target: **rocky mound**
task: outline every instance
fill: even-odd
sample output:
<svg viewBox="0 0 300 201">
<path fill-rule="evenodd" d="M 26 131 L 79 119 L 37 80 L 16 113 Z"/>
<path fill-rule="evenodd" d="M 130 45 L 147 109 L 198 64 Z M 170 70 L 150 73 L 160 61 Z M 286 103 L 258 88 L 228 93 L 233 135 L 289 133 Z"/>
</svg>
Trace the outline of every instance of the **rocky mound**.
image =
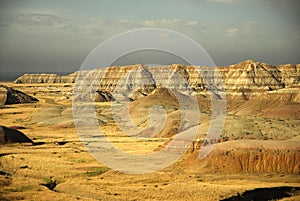
<svg viewBox="0 0 300 201">
<path fill-rule="evenodd" d="M 35 98 L 20 91 L 14 89 L 10 87 L 8 87 L 4 85 L 0 85 L 0 105 L 14 104 L 25 103 L 29 103 L 38 101 L 39 100 Z"/>
<path fill-rule="evenodd" d="M 50 126 L 53 128 L 73 128 L 74 126 L 74 122 L 78 120 L 73 118 L 72 107 L 58 106 L 52 106 L 54 107 L 43 108 L 34 113 L 31 118 L 31 122 L 36 124 L 38 126 Z M 106 124 L 107 119 L 106 119 L 104 115 L 97 114 L 96 116 L 100 125 Z M 88 121 L 89 118 L 91 118 L 89 114 L 82 114 L 82 119 L 86 119 Z"/>
<path fill-rule="evenodd" d="M 185 115 L 180 112 L 180 107 L 186 107 L 181 109 L 186 111 L 183 113 L 188 113 L 192 115 L 194 111 L 190 109 L 188 103 L 191 103 L 193 100 L 188 96 L 176 90 L 161 87 L 154 90 L 146 96 L 134 101 L 129 104 L 129 109 L 130 117 L 135 123 L 135 124 L 143 127 L 144 126 L 148 128 L 138 135 L 143 136 L 150 136 L 152 135 L 158 137 L 170 137 L 177 133 L 180 130 L 184 130 L 190 127 L 198 124 L 200 122 L 195 122 L 189 121 L 180 115 Z M 164 120 L 164 111 L 165 113 L 165 123 Z M 162 129 L 158 129 L 160 126 Z M 181 106 L 179 103 L 180 100 Z M 161 124 L 166 123 L 163 125 Z"/>
<path fill-rule="evenodd" d="M 235 114 L 240 115 L 259 115 L 267 117 L 284 117 L 299 118 L 300 114 L 299 89 L 282 89 L 277 91 L 257 93 L 244 93 L 243 97 L 238 95 L 230 94 L 227 95 L 227 102 L 228 110 L 234 111 Z"/>
<path fill-rule="evenodd" d="M 250 60 L 246 60 L 246 61 L 230 66 L 226 68 L 222 69 L 223 79 L 227 89 L 237 90 L 238 89 L 242 90 L 246 89 L 257 90 L 274 90 L 278 89 L 283 88 L 291 83 L 285 83 L 285 80 L 282 79 L 282 72 L 275 66 L 270 65 L 265 63 L 257 62 Z M 286 69 L 282 68 L 280 69 L 285 72 Z"/>
<path fill-rule="evenodd" d="M 37 126 L 49 126 L 57 128 L 67 128 L 74 127 L 74 124 L 72 114 L 72 108 L 68 108 L 63 106 L 53 106 L 55 107 L 50 107 L 41 109 L 34 113 L 31 118 L 31 122 L 37 124 Z"/>
<path fill-rule="evenodd" d="M 133 111 L 135 107 L 144 108 L 149 108 L 149 107 L 154 105 L 158 105 L 169 108 L 172 111 L 178 109 L 179 109 L 179 102 L 180 100 L 181 104 L 188 103 L 192 101 L 189 96 L 186 95 L 178 91 L 163 87 L 158 87 L 160 88 L 157 88 L 151 92 L 146 96 L 139 99 L 135 101 L 131 104 Z"/>
<path fill-rule="evenodd" d="M 186 165 L 189 170 L 199 172 L 208 172 L 212 173 L 216 172 L 231 173 L 239 173 L 243 172 L 252 173 L 266 173 L 268 172 L 273 173 L 296 174 L 300 174 L 300 152 L 299 139 L 295 138 L 290 140 L 281 141 L 263 140 L 236 140 L 218 143 L 210 154 L 206 158 L 201 160 L 198 157 L 201 145 L 198 149 L 195 149 L 191 156 L 186 161 Z"/>
<path fill-rule="evenodd" d="M 33 145 L 33 141 L 24 134 L 21 132 L 17 130 L 8 128 L 4 126 L 0 126 L 0 144 L 4 144 L 15 143 L 32 143 Z"/>
</svg>

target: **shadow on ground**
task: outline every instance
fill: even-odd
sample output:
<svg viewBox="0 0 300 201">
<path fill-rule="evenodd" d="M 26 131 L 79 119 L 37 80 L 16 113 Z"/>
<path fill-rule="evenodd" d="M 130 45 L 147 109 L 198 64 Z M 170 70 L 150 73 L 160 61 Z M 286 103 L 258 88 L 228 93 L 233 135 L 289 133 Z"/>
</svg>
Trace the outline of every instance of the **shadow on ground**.
<svg viewBox="0 0 300 201">
<path fill-rule="evenodd" d="M 271 188 L 259 188 L 252 190 L 245 191 L 243 194 L 239 194 L 219 201 L 269 201 L 276 200 L 284 198 L 293 196 L 298 195 L 300 194 L 300 188 L 298 187 L 275 187 Z"/>
</svg>

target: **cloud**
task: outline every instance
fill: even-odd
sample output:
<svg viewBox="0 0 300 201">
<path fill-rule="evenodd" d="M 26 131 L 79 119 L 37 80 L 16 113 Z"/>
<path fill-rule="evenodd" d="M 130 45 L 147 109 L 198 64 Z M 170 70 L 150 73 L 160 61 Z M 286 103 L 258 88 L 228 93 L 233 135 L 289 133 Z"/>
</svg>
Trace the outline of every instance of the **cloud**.
<svg viewBox="0 0 300 201">
<path fill-rule="evenodd" d="M 205 26 L 200 23 L 200 22 L 193 20 L 172 19 L 162 19 L 160 20 L 152 20 L 144 21 L 140 23 L 143 27 L 155 27 L 168 28 L 172 27 L 177 29 L 182 28 L 190 28 L 205 29 Z"/>
<path fill-rule="evenodd" d="M 62 18 L 50 14 L 36 13 L 25 13 L 15 16 L 16 19 L 14 20 L 21 24 L 25 25 L 40 26 L 52 26 L 60 23 L 64 20 Z"/>
<path fill-rule="evenodd" d="M 235 3 L 239 0 L 206 0 L 207 2 L 220 3 L 227 3 L 227 4 L 231 3 Z"/>
<path fill-rule="evenodd" d="M 225 30 L 226 34 L 227 37 L 231 38 L 235 38 L 240 37 L 238 38 L 244 39 L 259 40 L 266 37 L 267 33 L 267 32 L 258 25 L 257 22 L 253 21 L 249 21 L 244 23 L 239 26 L 233 28 L 229 28 Z"/>
<path fill-rule="evenodd" d="M 229 28 L 231 29 L 227 29 L 226 32 L 227 36 L 233 38 L 238 36 L 239 29 L 237 28 Z"/>
<path fill-rule="evenodd" d="M 83 19 L 68 18 L 62 17 L 56 14 L 51 13 L 35 12 L 24 12 L 17 15 L 7 17 L 1 20 L 0 26 L 4 26 L 8 24 L 11 26 L 20 26 L 33 28 L 34 27 L 46 26 L 78 36 L 85 37 L 106 37 L 114 35 L 118 33 L 132 29 L 143 28 L 165 28 L 179 31 L 186 30 L 196 30 L 198 31 L 205 30 L 205 26 L 199 22 L 194 20 L 170 19 L 151 20 L 141 21 L 118 19 L 87 18 Z"/>
</svg>

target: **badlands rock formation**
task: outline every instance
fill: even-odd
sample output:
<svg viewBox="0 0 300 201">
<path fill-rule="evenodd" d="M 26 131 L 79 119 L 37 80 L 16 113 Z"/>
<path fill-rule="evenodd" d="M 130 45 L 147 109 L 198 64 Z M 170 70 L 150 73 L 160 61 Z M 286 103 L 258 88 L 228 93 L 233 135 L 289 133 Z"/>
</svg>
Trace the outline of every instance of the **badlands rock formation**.
<svg viewBox="0 0 300 201">
<path fill-rule="evenodd" d="M 61 76 L 56 74 L 44 74 L 46 73 L 38 74 L 25 74 L 16 80 L 15 79 L 15 83 L 19 84 L 24 83 L 73 83 L 75 80 L 77 74 L 76 72 L 65 76 Z"/>
<path fill-rule="evenodd" d="M 300 155 L 299 139 L 297 136 L 296 138 L 284 141 L 240 140 L 235 140 L 217 144 L 213 151 L 203 160 L 196 160 L 199 153 L 199 149 L 196 149 L 195 151 L 185 162 L 188 168 L 193 171 L 206 172 L 220 172 L 231 173 L 246 172 L 250 173 L 257 172 L 265 173 L 269 172 L 273 172 L 291 174 L 299 174 L 300 170 L 300 163 L 299 165 Z"/>
<path fill-rule="evenodd" d="M 60 76 L 52 74 L 26 74 L 17 79 L 14 83 L 75 83 L 76 96 L 74 100 L 84 101 L 84 100 L 100 102 L 111 101 L 136 100 L 144 97 L 148 95 L 157 88 L 166 88 L 178 91 L 184 94 L 198 94 L 201 99 L 200 104 L 209 104 L 210 100 L 208 90 L 213 91 L 214 94 L 221 99 L 220 95 L 225 89 L 228 109 L 233 108 L 240 114 L 257 114 L 276 117 L 278 113 L 290 117 L 300 117 L 300 96 L 299 92 L 300 82 L 300 64 L 294 65 L 290 64 L 275 66 L 250 60 L 247 60 L 243 62 L 225 67 L 219 67 L 213 68 L 201 66 L 188 66 L 177 64 L 162 67 L 152 66 L 145 66 L 140 64 L 128 66 L 117 66 L 106 68 L 100 68 L 92 70 L 76 72 L 67 76 Z M 93 86 L 93 91 L 87 93 L 87 89 Z"/>
<path fill-rule="evenodd" d="M 290 64 L 275 66 L 250 60 L 247 60 L 243 62 L 225 67 L 216 67 L 214 71 L 212 68 L 206 67 L 184 66 L 186 65 L 175 64 L 165 67 L 159 68 L 155 66 L 145 66 L 140 64 L 129 66 L 116 66 L 103 69 L 95 69 L 94 73 L 90 73 L 90 79 L 97 79 L 99 82 L 98 91 L 107 92 L 113 92 L 114 90 L 125 89 L 133 92 L 137 90 L 142 94 L 147 94 L 156 88 L 161 87 L 169 87 L 184 90 L 189 86 L 196 91 L 201 91 L 206 89 L 213 85 L 222 88 L 222 86 L 217 86 L 221 77 L 226 90 L 235 91 L 239 91 L 245 93 L 251 91 L 270 91 L 289 87 L 300 84 L 300 64 L 294 65 Z M 61 76 L 54 74 L 25 74 L 14 81 L 17 83 L 75 83 L 78 71 L 67 76 Z"/>
<path fill-rule="evenodd" d="M 22 103 L 26 103 L 35 102 L 39 100 L 22 92 L 14 89 L 10 87 L 8 87 L 4 85 L 0 85 L 0 105 L 15 104 Z"/>
</svg>

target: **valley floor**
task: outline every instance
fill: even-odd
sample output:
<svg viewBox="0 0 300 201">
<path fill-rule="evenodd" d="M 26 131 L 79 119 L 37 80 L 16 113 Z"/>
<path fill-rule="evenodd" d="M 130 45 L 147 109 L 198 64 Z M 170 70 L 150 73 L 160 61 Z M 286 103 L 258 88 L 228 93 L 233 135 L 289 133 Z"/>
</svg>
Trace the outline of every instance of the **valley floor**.
<svg viewBox="0 0 300 201">
<path fill-rule="evenodd" d="M 139 175 L 122 173 L 112 170 L 102 165 L 89 154 L 77 135 L 76 129 L 69 126 L 46 125 L 45 122 L 33 122 L 32 118 L 40 109 L 57 106 L 71 107 L 71 102 L 68 98 L 62 99 L 61 94 L 70 92 L 71 86 L 41 86 L 30 88 L 20 87 L 18 88 L 34 96 L 38 87 L 40 91 L 35 95 L 40 101 L 36 103 L 4 106 L 0 107 L 0 120 L 2 125 L 9 126 L 22 126 L 26 128 L 21 131 L 34 141 L 37 145 L 23 144 L 13 144 L 1 145 L 0 152 L 0 200 L 89 200 L 119 201 L 124 200 L 132 201 L 137 200 L 174 200 L 216 201 L 225 199 L 235 195 L 240 195 L 247 190 L 252 190 L 258 188 L 283 187 L 300 187 L 300 174 L 288 174 L 277 172 L 239 172 L 235 173 L 213 172 L 206 173 L 202 171 L 187 167 L 190 156 L 190 152 L 180 160 L 168 167 L 158 172 Z M 227 116 L 225 128 L 230 140 L 254 139 L 258 137 L 262 140 L 268 138 L 274 140 L 284 140 L 293 139 L 298 140 L 300 120 L 291 118 L 271 118 L 247 116 L 242 117 L 232 114 Z M 167 141 L 164 137 L 156 140 L 149 139 L 138 144 L 120 135 L 113 124 L 103 125 L 103 128 L 109 137 L 119 146 L 130 151 L 145 152 L 152 151 Z M 293 196 L 280 199 L 285 201 L 300 200 L 300 189 L 292 191 Z M 107 103 L 103 103 L 102 107 L 107 107 Z M 203 133 L 206 128 L 202 128 Z M 254 124 L 255 128 L 251 130 Z"/>
</svg>

